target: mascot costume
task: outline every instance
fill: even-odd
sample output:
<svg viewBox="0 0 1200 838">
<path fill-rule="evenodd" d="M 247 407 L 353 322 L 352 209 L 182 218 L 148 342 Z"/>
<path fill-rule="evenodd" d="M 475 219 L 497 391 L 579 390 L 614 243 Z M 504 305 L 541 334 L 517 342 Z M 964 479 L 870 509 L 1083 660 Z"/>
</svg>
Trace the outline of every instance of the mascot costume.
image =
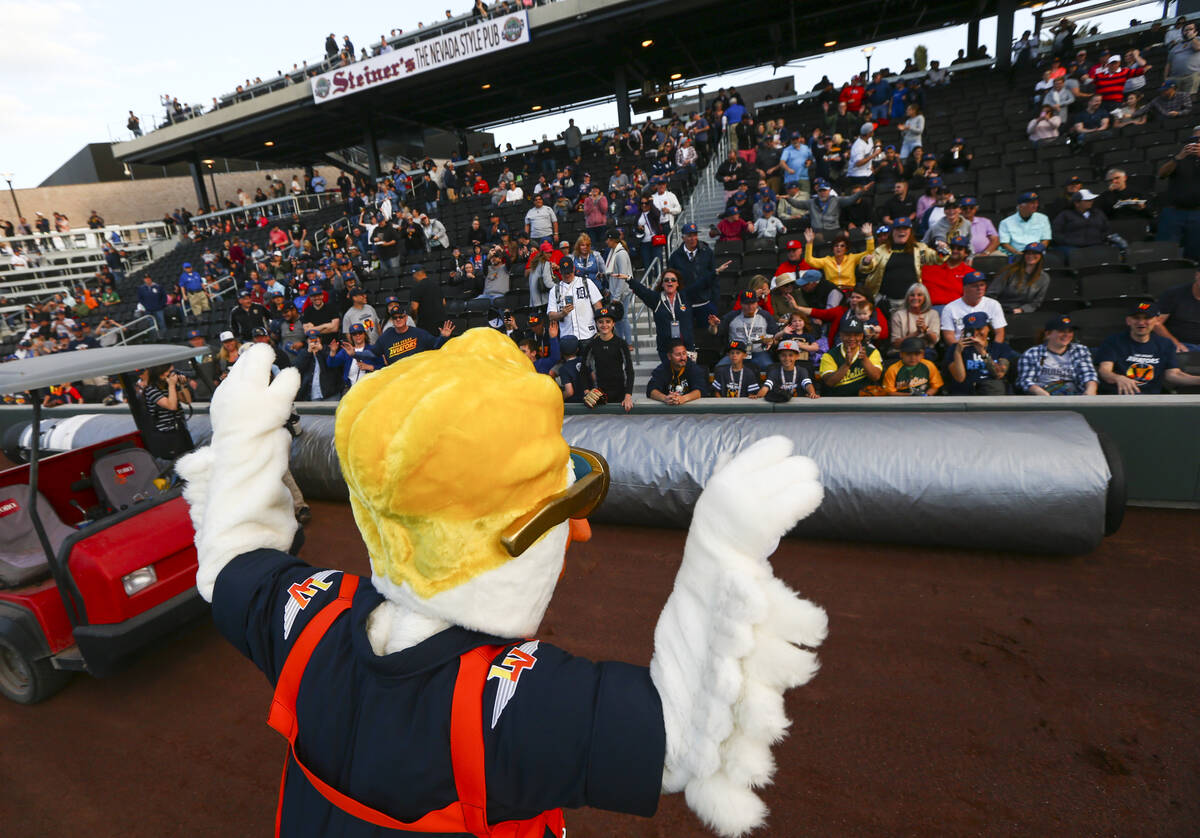
<svg viewBox="0 0 1200 838">
<path fill-rule="evenodd" d="M 757 442 L 716 468 L 696 506 L 676 582 L 657 623 L 650 667 L 580 659 L 535 638 L 572 542 L 588 536 L 586 516 L 607 490 L 607 466 L 599 456 L 569 448 L 562 435 L 563 402 L 558 387 L 497 330 L 475 328 L 437 350 L 419 353 L 365 377 L 343 398 L 336 413 L 335 442 L 355 518 L 370 555 L 371 579 L 308 565 L 288 553 L 298 528 L 282 477 L 289 459 L 288 419 L 300 380 L 289 368 L 270 381 L 271 349 L 252 345 L 211 400 L 212 444 L 180 460 L 200 556 L 196 583 L 223 635 L 256 664 L 276 687 L 268 722 L 289 740 L 277 814 L 277 834 L 293 836 L 440 835 L 544 838 L 565 836 L 562 808 L 588 806 L 650 816 L 661 793 L 684 792 L 689 807 L 717 834 L 737 837 L 764 823 L 767 812 L 754 789 L 769 783 L 775 767 L 770 749 L 787 731 L 783 692 L 810 680 L 818 666 L 814 651 L 826 635 L 826 614 L 777 580 L 768 561 L 780 538 L 821 503 L 817 467 L 778 436 Z"/>
</svg>

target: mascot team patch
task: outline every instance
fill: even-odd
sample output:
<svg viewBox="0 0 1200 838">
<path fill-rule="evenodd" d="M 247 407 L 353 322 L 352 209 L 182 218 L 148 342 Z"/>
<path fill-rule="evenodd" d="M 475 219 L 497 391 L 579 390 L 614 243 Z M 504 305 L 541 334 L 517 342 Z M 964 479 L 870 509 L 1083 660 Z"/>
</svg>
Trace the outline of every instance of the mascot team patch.
<svg viewBox="0 0 1200 838">
<path fill-rule="evenodd" d="M 336 570 L 325 570 L 311 576 L 301 582 L 292 584 L 287 590 L 287 600 L 284 612 L 283 636 L 285 640 L 289 637 L 290 631 L 296 618 L 320 592 L 328 591 L 332 587 L 332 583 L 327 580 L 341 572 Z"/>
<path fill-rule="evenodd" d="M 491 726 L 494 730 L 504 709 L 515 693 L 522 673 L 525 669 L 531 669 L 536 665 L 537 659 L 535 653 L 540 641 L 530 640 L 515 647 L 508 652 L 501 664 L 492 665 L 486 680 L 497 679 L 499 682 L 493 706 Z"/>
</svg>

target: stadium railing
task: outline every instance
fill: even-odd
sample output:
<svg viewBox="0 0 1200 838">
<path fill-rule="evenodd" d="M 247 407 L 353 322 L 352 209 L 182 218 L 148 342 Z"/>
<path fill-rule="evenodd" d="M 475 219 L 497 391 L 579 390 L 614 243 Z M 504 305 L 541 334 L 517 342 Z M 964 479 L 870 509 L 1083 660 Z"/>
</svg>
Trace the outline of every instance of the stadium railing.
<svg viewBox="0 0 1200 838">
<path fill-rule="evenodd" d="M 229 219 L 247 221 L 256 220 L 261 217 L 278 218 L 292 214 L 302 215 L 308 213 L 315 212 L 329 204 L 340 201 L 340 193 L 336 190 L 328 190 L 321 193 L 306 193 L 298 195 L 291 195 L 243 206 L 192 216 L 191 223 L 206 226 Z"/>
</svg>

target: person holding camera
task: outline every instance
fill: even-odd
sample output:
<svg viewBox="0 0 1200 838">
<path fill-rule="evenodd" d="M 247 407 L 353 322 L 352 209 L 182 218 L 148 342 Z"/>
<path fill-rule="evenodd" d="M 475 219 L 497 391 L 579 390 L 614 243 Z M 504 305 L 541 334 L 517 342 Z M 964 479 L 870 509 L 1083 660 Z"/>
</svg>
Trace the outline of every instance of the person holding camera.
<svg viewBox="0 0 1200 838">
<path fill-rule="evenodd" d="M 1200 261 L 1200 132 L 1194 132 L 1179 152 L 1166 161 L 1158 170 L 1158 178 L 1167 180 L 1168 185 L 1158 223 L 1156 239 L 1160 241 L 1173 241 L 1182 245 L 1184 257 L 1196 261 Z"/>
<path fill-rule="evenodd" d="M 953 395 L 1006 395 L 1011 393 L 1007 379 L 1012 364 L 1019 356 L 1006 344 L 999 341 L 988 314 L 982 311 L 974 311 L 963 317 L 961 338 L 949 348 L 947 365 L 949 393 Z"/>
<path fill-rule="evenodd" d="M 547 313 L 551 321 L 558 322 L 563 335 L 574 335 L 584 344 L 596 335 L 594 311 L 603 305 L 602 295 L 594 283 L 575 272 L 575 262 L 571 256 L 563 256 L 558 265 L 558 282 L 550 295 L 547 307 Z"/>
<path fill-rule="evenodd" d="M 144 371 L 141 378 L 142 390 L 142 402 L 146 416 L 146 421 L 141 429 L 146 449 L 158 459 L 173 460 L 193 449 L 194 444 L 187 427 L 187 420 L 192 400 L 192 394 L 186 376 L 171 365 L 159 365 Z"/>
</svg>

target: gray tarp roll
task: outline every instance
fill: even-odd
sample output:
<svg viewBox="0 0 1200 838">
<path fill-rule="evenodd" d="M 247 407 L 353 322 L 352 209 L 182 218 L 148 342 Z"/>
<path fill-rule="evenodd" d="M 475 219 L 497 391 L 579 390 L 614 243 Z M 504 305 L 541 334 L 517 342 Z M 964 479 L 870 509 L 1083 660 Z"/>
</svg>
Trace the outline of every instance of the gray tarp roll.
<svg viewBox="0 0 1200 838">
<path fill-rule="evenodd" d="M 607 498 L 591 519 L 611 523 L 687 527 L 697 497 L 723 451 L 732 453 L 767 435 L 780 434 L 793 440 L 797 452 L 812 457 L 819 466 L 826 495 L 820 508 L 796 528 L 799 535 L 843 540 L 974 547 L 1022 552 L 1081 553 L 1094 549 L 1103 538 L 1110 468 L 1097 436 L 1081 415 L 1067 412 L 1007 413 L 917 413 L 604 415 L 567 416 L 563 435 L 572 444 L 599 452 L 609 461 L 613 481 Z M 347 500 L 333 443 L 333 416 L 303 416 L 303 432 L 292 444 L 291 469 L 306 496 L 316 499 Z M 80 447 L 133 430 L 133 421 L 124 415 L 63 419 L 45 437 L 49 450 Z M 209 438 L 208 416 L 194 416 L 189 425 L 198 445 Z"/>
</svg>

